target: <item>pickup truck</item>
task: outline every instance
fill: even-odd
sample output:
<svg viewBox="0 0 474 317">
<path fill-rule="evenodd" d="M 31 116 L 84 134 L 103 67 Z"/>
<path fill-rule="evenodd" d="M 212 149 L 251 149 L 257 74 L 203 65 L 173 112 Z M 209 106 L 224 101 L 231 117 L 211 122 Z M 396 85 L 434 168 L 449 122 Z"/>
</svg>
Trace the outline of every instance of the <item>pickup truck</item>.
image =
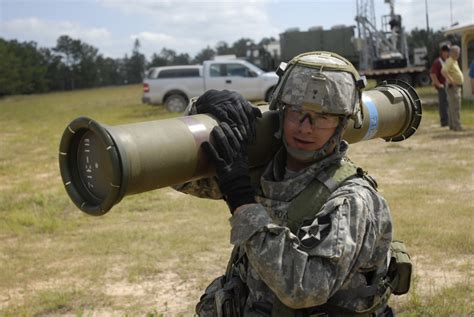
<svg viewBox="0 0 474 317">
<path fill-rule="evenodd" d="M 203 94 L 206 90 L 213 89 L 221 90 L 226 89 L 240 92 L 246 100 L 264 100 L 268 101 L 278 81 L 278 76 L 273 72 L 266 73 L 254 65 L 246 61 L 237 59 L 231 60 L 214 60 L 206 61 L 201 65 L 171 66 L 150 68 L 147 73 L 143 83 L 143 93 L 142 102 L 146 104 L 164 104 L 169 111 L 174 112 L 182 112 L 186 107 L 190 98 Z"/>
</svg>

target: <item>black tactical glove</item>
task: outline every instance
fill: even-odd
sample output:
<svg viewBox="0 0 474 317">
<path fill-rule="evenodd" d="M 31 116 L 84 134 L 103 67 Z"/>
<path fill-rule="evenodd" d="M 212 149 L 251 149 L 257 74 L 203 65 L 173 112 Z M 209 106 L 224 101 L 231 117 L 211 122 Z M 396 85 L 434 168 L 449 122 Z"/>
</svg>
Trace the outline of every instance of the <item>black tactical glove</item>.
<svg viewBox="0 0 474 317">
<path fill-rule="evenodd" d="M 262 117 L 261 111 L 256 107 L 254 107 L 237 92 L 225 90 L 220 91 L 214 90 L 208 90 L 198 98 L 195 104 L 197 113 L 202 114 L 207 113 L 213 115 L 218 121 L 228 123 L 232 128 L 237 127 L 242 135 L 251 142 L 255 141 L 256 133 L 256 117 Z"/>
<path fill-rule="evenodd" d="M 207 141 L 202 144 L 203 148 L 209 157 L 215 164 L 220 191 L 223 195 L 230 209 L 231 213 L 240 206 L 256 202 L 255 197 L 255 192 L 250 180 L 246 140 L 240 134 L 236 128 L 232 129 L 227 123 L 223 122 L 212 130 L 211 137 L 214 141 L 214 145 Z"/>
</svg>

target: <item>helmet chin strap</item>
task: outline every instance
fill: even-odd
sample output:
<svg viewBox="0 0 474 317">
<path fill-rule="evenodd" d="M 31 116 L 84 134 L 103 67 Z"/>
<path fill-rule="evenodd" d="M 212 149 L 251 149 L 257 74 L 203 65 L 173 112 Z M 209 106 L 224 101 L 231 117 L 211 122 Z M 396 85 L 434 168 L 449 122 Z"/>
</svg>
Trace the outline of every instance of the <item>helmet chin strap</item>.
<svg viewBox="0 0 474 317">
<path fill-rule="evenodd" d="M 336 130 L 329 140 L 325 143 L 321 149 L 314 151 L 308 151 L 295 148 L 287 144 L 285 137 L 282 132 L 282 140 L 288 154 L 294 158 L 305 162 L 316 161 L 320 160 L 335 152 L 339 152 L 340 142 L 341 144 L 342 136 L 343 132 L 348 122 L 348 118 L 344 117 L 341 121 Z M 332 148 L 334 151 L 329 152 Z"/>
</svg>

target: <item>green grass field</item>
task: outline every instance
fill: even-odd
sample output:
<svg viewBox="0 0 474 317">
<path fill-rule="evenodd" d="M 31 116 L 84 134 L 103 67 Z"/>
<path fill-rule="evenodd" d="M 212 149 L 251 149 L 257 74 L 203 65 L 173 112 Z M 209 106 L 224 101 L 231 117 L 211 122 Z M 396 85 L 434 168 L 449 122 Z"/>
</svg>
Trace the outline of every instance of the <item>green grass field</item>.
<svg viewBox="0 0 474 317">
<path fill-rule="evenodd" d="M 161 107 L 144 106 L 140 103 L 141 87 L 137 85 L 28 96 L 14 96 L 0 99 L 0 316 L 55 316 L 59 315 L 98 316 L 192 316 L 194 305 L 208 282 L 223 271 L 230 251 L 228 213 L 223 202 L 193 198 L 167 188 L 127 197 L 104 217 L 91 217 L 78 210 L 68 198 L 59 175 L 58 150 L 61 134 L 70 121 L 80 116 L 88 116 L 102 123 L 111 125 L 159 119 L 173 116 Z M 406 242 L 414 261 L 414 276 L 411 293 L 391 300 L 400 316 L 470 316 L 474 314 L 472 279 L 473 274 L 474 104 L 465 100 L 462 111 L 462 123 L 466 130 L 458 134 L 439 127 L 437 110 L 426 106 L 420 130 L 413 138 L 399 143 L 387 143 L 382 140 L 373 140 L 352 145 L 348 155 L 377 178 L 381 193 L 389 200 L 395 224 L 395 237 Z M 435 98 L 432 88 L 425 88 L 420 91 L 422 98 Z"/>
</svg>

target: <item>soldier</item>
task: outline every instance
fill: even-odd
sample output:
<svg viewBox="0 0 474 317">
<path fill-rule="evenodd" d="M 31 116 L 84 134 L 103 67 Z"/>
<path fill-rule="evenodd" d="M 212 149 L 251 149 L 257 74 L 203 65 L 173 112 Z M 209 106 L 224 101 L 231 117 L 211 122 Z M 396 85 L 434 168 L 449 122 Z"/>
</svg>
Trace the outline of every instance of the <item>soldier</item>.
<svg viewBox="0 0 474 317">
<path fill-rule="evenodd" d="M 235 246 L 225 275 L 214 280 L 206 290 L 196 308 L 198 316 L 394 316 L 387 304 L 391 289 L 387 287 L 388 254 L 392 238 L 392 224 L 389 206 L 377 191 L 375 181 L 346 157 L 348 145 L 341 137 L 351 117 L 357 126 L 361 124 L 361 90 L 364 85 L 352 64 L 336 54 L 324 52 L 312 52 L 297 56 L 286 66 L 269 106 L 280 112 L 280 130 L 277 136 L 282 139 L 283 146 L 256 179 L 249 171 L 246 146 L 255 136 L 255 120 L 261 113 L 235 92 L 211 90 L 205 93 L 192 106 L 188 113 L 210 113 L 221 122 L 210 134 L 214 144 L 204 142 L 203 147 L 216 168 L 217 177 L 195 181 L 178 186 L 177 190 L 203 197 L 226 200 L 231 213 L 231 243 Z"/>
</svg>

